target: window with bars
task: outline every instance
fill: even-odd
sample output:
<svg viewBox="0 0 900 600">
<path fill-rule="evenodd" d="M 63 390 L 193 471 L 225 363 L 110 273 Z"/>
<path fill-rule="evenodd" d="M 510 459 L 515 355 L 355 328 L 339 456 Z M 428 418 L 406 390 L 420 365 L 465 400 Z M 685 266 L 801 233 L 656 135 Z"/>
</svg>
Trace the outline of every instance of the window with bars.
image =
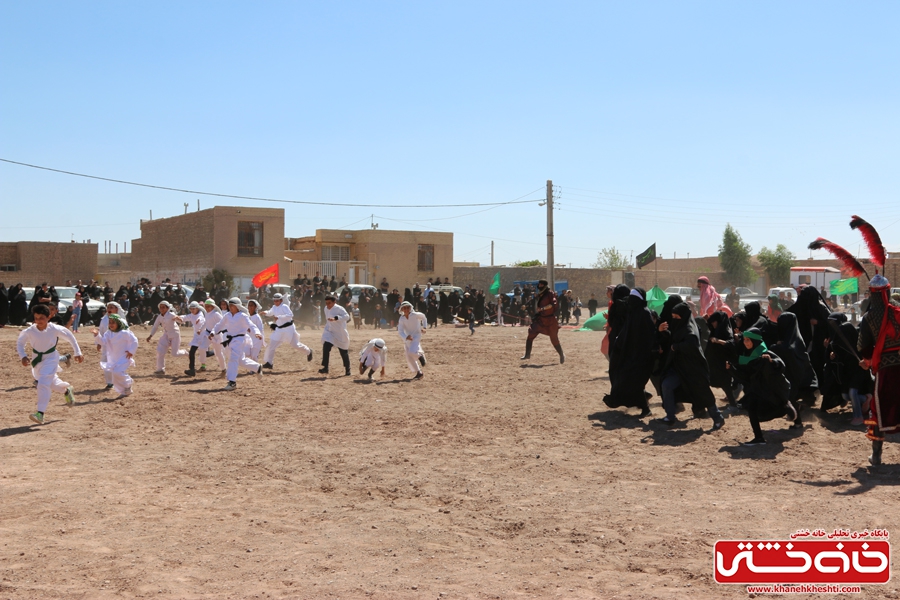
<svg viewBox="0 0 900 600">
<path fill-rule="evenodd" d="M 350 250 L 349 246 L 322 246 L 322 252 L 321 261 L 350 261 Z"/>
<path fill-rule="evenodd" d="M 258 222 L 239 221 L 238 224 L 238 256 L 258 257 L 263 256 L 263 222 Z"/>
<path fill-rule="evenodd" d="M 423 272 L 430 272 L 434 271 L 434 245 L 420 245 L 418 247 L 418 271 Z"/>
</svg>

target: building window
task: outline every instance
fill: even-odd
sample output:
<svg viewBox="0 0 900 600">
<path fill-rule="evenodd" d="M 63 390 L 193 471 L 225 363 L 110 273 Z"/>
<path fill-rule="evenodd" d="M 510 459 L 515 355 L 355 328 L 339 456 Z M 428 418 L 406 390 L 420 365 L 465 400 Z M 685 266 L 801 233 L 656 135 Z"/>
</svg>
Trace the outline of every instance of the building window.
<svg viewBox="0 0 900 600">
<path fill-rule="evenodd" d="M 259 256 L 263 256 L 263 222 L 254 222 L 240 221 L 238 224 L 238 256 L 248 256 L 252 257 Z"/>
<path fill-rule="evenodd" d="M 418 245 L 418 271 L 423 272 L 434 272 L 434 245 Z"/>
<path fill-rule="evenodd" d="M 349 246 L 321 246 L 322 255 L 321 260 L 324 261 L 350 261 L 350 250 Z"/>
<path fill-rule="evenodd" d="M 13 272 L 17 270 L 17 269 L 16 265 L 12 264 L 3 264 L 5 265 L 0 265 L 0 271 L 4 271 Z"/>
</svg>

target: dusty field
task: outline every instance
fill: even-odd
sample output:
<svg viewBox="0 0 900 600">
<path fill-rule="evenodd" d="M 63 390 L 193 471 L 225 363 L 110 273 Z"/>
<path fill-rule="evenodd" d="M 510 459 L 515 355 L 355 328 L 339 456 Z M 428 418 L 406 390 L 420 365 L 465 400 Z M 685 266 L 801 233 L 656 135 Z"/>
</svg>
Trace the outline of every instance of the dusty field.
<svg viewBox="0 0 900 600">
<path fill-rule="evenodd" d="M 849 414 L 819 418 L 808 412 L 806 430 L 792 433 L 781 420 L 767 424 L 769 446 L 739 448 L 752 435 L 746 416 L 730 417 L 724 430 L 709 435 L 710 420 L 693 420 L 675 431 L 605 407 L 599 400 L 608 388 L 605 360 L 598 353 L 602 333 L 561 332 L 568 359 L 561 367 L 546 337 L 536 342 L 533 362 L 520 364 L 525 330 L 481 328 L 470 338 L 467 330 L 448 327 L 427 332 L 424 343 L 429 359 L 424 380 L 410 383 L 395 332 L 383 332 L 390 349 L 387 379 L 369 385 L 353 377 L 320 376 L 301 354 L 281 348 L 273 375 L 239 377 L 237 393 L 220 392 L 224 379 L 179 377 L 187 359 L 169 360 L 169 377 L 152 378 L 154 349 L 143 343 L 137 358 L 135 394 L 123 402 L 104 390 L 97 355 L 82 332 L 87 359 L 62 375 L 77 388 L 77 406 L 70 410 L 54 395 L 44 427 L 32 426 L 26 417 L 36 406 L 29 371 L 15 362 L 15 328 L 0 329 L 0 580 L 0 598 L 628 598 L 742 598 L 748 595 L 742 586 L 719 586 L 712 581 L 712 544 L 717 538 L 781 539 L 800 528 L 887 528 L 899 534 L 900 448 L 888 443 L 883 468 L 863 467 L 869 449 L 862 433 L 849 427 Z M 898 598 L 896 579 L 887 585 L 864 588 L 861 598 Z M 306 331 L 301 335 L 319 354 L 319 333 Z M 374 333 L 351 331 L 354 350 Z M 654 416 L 662 416 L 658 398 L 653 398 Z"/>
</svg>

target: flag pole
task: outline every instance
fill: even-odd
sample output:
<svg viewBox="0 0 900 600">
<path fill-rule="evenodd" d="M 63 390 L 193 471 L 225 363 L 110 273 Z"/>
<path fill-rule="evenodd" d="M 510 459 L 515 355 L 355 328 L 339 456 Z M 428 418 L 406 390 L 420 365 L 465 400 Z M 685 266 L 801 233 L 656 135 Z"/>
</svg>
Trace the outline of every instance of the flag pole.
<svg viewBox="0 0 900 600">
<path fill-rule="evenodd" d="M 655 286 L 659 287 L 658 286 L 658 256 L 654 257 L 655 278 Z"/>
</svg>

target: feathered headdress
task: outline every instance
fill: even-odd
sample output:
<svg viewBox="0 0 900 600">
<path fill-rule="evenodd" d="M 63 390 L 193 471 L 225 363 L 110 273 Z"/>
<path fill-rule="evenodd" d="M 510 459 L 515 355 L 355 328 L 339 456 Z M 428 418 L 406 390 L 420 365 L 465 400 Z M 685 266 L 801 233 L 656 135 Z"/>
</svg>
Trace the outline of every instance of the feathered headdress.
<svg viewBox="0 0 900 600">
<path fill-rule="evenodd" d="M 865 269 L 857 259 L 844 248 L 824 238 L 819 237 L 814 241 L 809 244 L 808 248 L 812 250 L 824 249 L 840 260 L 843 265 L 845 270 L 849 271 L 850 275 L 854 277 L 865 274 L 868 280 L 868 274 Z"/>
<path fill-rule="evenodd" d="M 872 225 L 857 215 L 853 215 L 850 224 L 851 229 L 858 229 L 862 235 L 871 256 L 872 262 L 883 271 L 886 259 L 886 252 L 879 235 Z M 875 270 L 877 275 L 878 269 Z"/>
</svg>

